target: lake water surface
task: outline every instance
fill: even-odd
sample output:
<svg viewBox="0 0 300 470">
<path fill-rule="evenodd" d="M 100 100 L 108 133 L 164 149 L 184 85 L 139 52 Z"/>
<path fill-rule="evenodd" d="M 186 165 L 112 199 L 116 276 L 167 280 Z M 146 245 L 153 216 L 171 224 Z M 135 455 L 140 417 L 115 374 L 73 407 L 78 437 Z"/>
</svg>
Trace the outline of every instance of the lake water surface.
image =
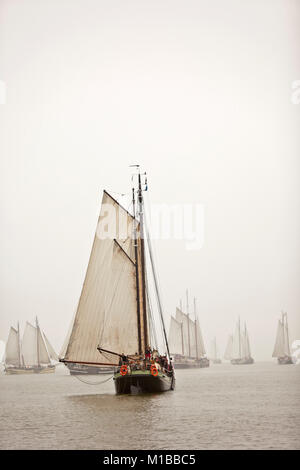
<svg viewBox="0 0 300 470">
<path fill-rule="evenodd" d="M 63 365 L 58 366 L 55 374 L 7 376 L 2 372 L 0 376 L 0 449 L 216 449 L 300 449 L 300 365 L 279 366 L 274 363 L 258 363 L 247 366 L 233 366 L 229 364 L 213 365 L 207 369 L 176 370 L 176 391 L 159 394 L 135 396 L 115 396 L 113 380 L 101 385 L 87 385 L 70 376 Z M 110 376 L 84 377 L 86 381 L 99 382 Z"/>
</svg>

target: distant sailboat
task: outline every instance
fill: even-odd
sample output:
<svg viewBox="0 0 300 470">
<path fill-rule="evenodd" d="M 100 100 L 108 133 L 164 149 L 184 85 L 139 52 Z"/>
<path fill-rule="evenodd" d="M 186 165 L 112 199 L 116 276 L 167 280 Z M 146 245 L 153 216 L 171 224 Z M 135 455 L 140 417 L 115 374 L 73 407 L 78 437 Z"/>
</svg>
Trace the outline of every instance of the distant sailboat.
<svg viewBox="0 0 300 470">
<path fill-rule="evenodd" d="M 233 338 L 231 356 L 231 363 L 235 365 L 253 364 L 254 360 L 251 356 L 249 337 L 247 329 L 245 323 L 244 331 L 241 331 L 240 318 L 237 323 L 236 329 Z"/>
<path fill-rule="evenodd" d="M 17 330 L 15 328 L 11 327 L 6 345 L 5 356 L 5 372 L 9 374 L 34 373 L 45 373 L 54 372 L 55 366 L 50 360 L 58 361 L 58 357 L 55 352 L 49 341 L 41 331 L 38 322 L 36 317 L 36 327 L 27 322 L 23 336 L 22 341 L 20 341 L 19 323 Z"/>
<path fill-rule="evenodd" d="M 182 308 L 176 308 L 176 317 L 171 316 L 169 335 L 169 344 L 170 352 L 174 360 L 174 368 L 201 368 L 209 366 L 209 361 L 207 358 L 202 335 L 196 310 L 196 301 L 194 298 L 194 311 L 195 321 L 190 318 L 188 306 L 188 291 L 187 294 L 187 313 L 183 313 Z"/>
<path fill-rule="evenodd" d="M 104 190 L 100 215 L 83 287 L 69 340 L 64 355 L 60 360 L 66 364 L 92 366 L 114 367 L 114 381 L 116 393 L 121 394 L 151 392 L 162 392 L 175 389 L 175 377 L 170 357 L 163 319 L 162 308 L 152 253 L 149 229 L 145 222 L 143 191 L 147 189 L 146 178 L 142 185 L 140 170 L 138 170 L 138 188 L 132 188 L 133 213 L 128 212 L 108 193 Z M 158 346 L 155 340 L 155 323 L 149 297 L 148 273 L 152 275 L 161 325 L 167 354 L 162 356 L 158 352 Z M 146 270 L 148 259 L 151 273 Z"/>
<path fill-rule="evenodd" d="M 211 354 L 210 359 L 213 363 L 214 364 L 221 364 L 222 362 L 219 356 L 218 351 L 216 339 L 216 337 L 212 340 L 211 345 Z"/>
<path fill-rule="evenodd" d="M 282 365 L 287 364 L 292 364 L 293 362 L 291 356 L 289 341 L 289 337 L 287 317 L 287 313 L 282 312 L 282 319 L 278 323 L 276 339 L 274 349 L 272 356 L 278 359 L 278 364 Z"/>
</svg>

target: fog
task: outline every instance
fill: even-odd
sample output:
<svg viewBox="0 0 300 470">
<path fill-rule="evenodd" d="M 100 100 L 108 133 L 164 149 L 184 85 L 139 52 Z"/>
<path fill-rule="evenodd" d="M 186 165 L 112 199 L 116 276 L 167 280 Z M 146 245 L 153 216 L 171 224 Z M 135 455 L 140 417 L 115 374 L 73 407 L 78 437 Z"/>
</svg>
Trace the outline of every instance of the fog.
<svg viewBox="0 0 300 470">
<path fill-rule="evenodd" d="M 300 5 L 298 1 L 282 0 L 227 1 L 179 0 L 126 1 L 72 0 L 0 0 L 0 79 L 6 84 L 6 102 L 0 105 L 1 204 L 0 339 L 6 340 L 10 326 L 20 321 L 21 329 L 37 315 L 41 326 L 56 349 L 60 350 L 78 301 L 96 227 L 103 188 L 122 202 L 120 194 L 130 192 L 132 164 L 139 163 L 148 176 L 148 195 L 153 204 L 201 204 L 204 209 L 204 244 L 199 250 L 189 250 L 185 240 L 154 240 L 166 322 L 189 287 L 191 299 L 197 296 L 198 312 L 207 349 L 214 335 L 223 354 L 228 334 L 233 332 L 238 315 L 247 322 L 254 359 L 270 361 L 281 308 L 288 312 L 291 342 L 300 338 L 300 230 L 299 149 L 300 105 L 293 98 L 293 83 L 300 79 Z"/>
</svg>

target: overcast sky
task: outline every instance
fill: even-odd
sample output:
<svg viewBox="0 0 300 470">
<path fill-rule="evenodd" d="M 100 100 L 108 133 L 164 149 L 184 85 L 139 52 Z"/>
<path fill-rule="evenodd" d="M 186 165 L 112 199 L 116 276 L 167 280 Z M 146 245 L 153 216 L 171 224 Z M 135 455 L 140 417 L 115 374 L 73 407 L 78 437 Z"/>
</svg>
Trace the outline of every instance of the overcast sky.
<svg viewBox="0 0 300 470">
<path fill-rule="evenodd" d="M 0 339 L 6 340 L 10 325 L 39 317 L 40 323 L 56 349 L 60 349 L 79 298 L 98 217 L 103 188 L 116 193 L 130 190 L 130 164 L 138 162 L 148 173 L 149 195 L 152 203 L 181 204 L 204 204 L 205 240 L 201 250 L 187 251 L 185 241 L 157 240 L 155 244 L 166 316 L 172 314 L 187 286 L 198 301 L 198 311 L 206 344 L 216 335 L 222 353 L 238 316 L 247 321 L 254 359 L 271 360 L 278 318 L 282 308 L 288 312 L 291 340 L 300 339 L 300 191 L 299 187 L 300 125 L 300 105 L 292 103 L 292 86 L 300 77 L 300 2 L 296 0 L 127 0 L 0 0 L 0 79 L 6 83 L 6 104 L 0 105 L 1 204 L 0 273 Z"/>
</svg>

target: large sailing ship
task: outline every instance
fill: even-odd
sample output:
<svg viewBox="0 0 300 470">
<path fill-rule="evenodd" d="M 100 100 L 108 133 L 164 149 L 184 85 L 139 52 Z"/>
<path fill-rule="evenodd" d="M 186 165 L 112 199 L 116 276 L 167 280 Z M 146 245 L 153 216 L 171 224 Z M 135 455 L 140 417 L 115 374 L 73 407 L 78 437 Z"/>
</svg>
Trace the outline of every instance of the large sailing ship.
<svg viewBox="0 0 300 470">
<path fill-rule="evenodd" d="M 237 324 L 234 336 L 229 336 L 228 342 L 225 353 L 224 357 L 230 360 L 232 365 L 238 365 L 253 364 L 254 360 L 251 355 L 250 343 L 246 323 L 243 331 L 241 330 L 240 319 L 239 317 Z"/>
<path fill-rule="evenodd" d="M 287 315 L 286 311 L 281 313 L 282 317 L 278 323 L 276 339 L 274 348 L 272 356 L 273 357 L 277 358 L 279 365 L 291 364 L 293 363 L 290 350 Z"/>
<path fill-rule="evenodd" d="M 182 308 L 176 308 L 176 317 L 171 316 L 169 334 L 169 344 L 170 352 L 174 360 L 174 365 L 175 369 L 194 368 L 201 368 L 209 366 L 209 361 L 207 358 L 204 343 L 196 310 L 196 299 L 194 299 L 194 314 L 195 318 L 193 321 L 190 317 L 188 303 L 188 290 L 187 293 L 187 313 L 183 313 Z"/>
<path fill-rule="evenodd" d="M 36 326 L 31 325 L 28 321 L 26 324 L 22 340 L 20 340 L 20 334 L 19 323 L 17 329 L 11 327 L 6 345 L 4 365 L 5 363 L 5 373 L 10 374 L 47 373 L 55 372 L 55 363 L 52 361 L 58 361 L 58 357 L 52 346 L 46 336 L 41 330 L 39 326 L 38 320 L 36 317 Z"/>
<path fill-rule="evenodd" d="M 219 356 L 217 344 L 216 337 L 212 340 L 211 345 L 211 352 L 210 361 L 214 364 L 221 364 L 222 362 L 220 357 Z"/>
<path fill-rule="evenodd" d="M 148 226 L 145 219 L 143 192 L 148 188 L 145 174 L 141 175 L 137 164 L 137 188 L 132 188 L 132 214 L 120 205 L 108 192 L 104 191 L 99 219 L 86 274 L 79 302 L 64 356 L 60 360 L 66 364 L 82 364 L 86 366 L 115 367 L 113 376 L 116 393 L 121 394 L 151 392 L 161 392 L 175 389 L 175 376 L 170 357 L 163 317 L 163 313 Z M 155 323 L 155 317 L 150 298 L 149 278 L 151 275 L 157 304 L 157 311 L 163 330 L 164 355 L 159 355 Z"/>
</svg>

